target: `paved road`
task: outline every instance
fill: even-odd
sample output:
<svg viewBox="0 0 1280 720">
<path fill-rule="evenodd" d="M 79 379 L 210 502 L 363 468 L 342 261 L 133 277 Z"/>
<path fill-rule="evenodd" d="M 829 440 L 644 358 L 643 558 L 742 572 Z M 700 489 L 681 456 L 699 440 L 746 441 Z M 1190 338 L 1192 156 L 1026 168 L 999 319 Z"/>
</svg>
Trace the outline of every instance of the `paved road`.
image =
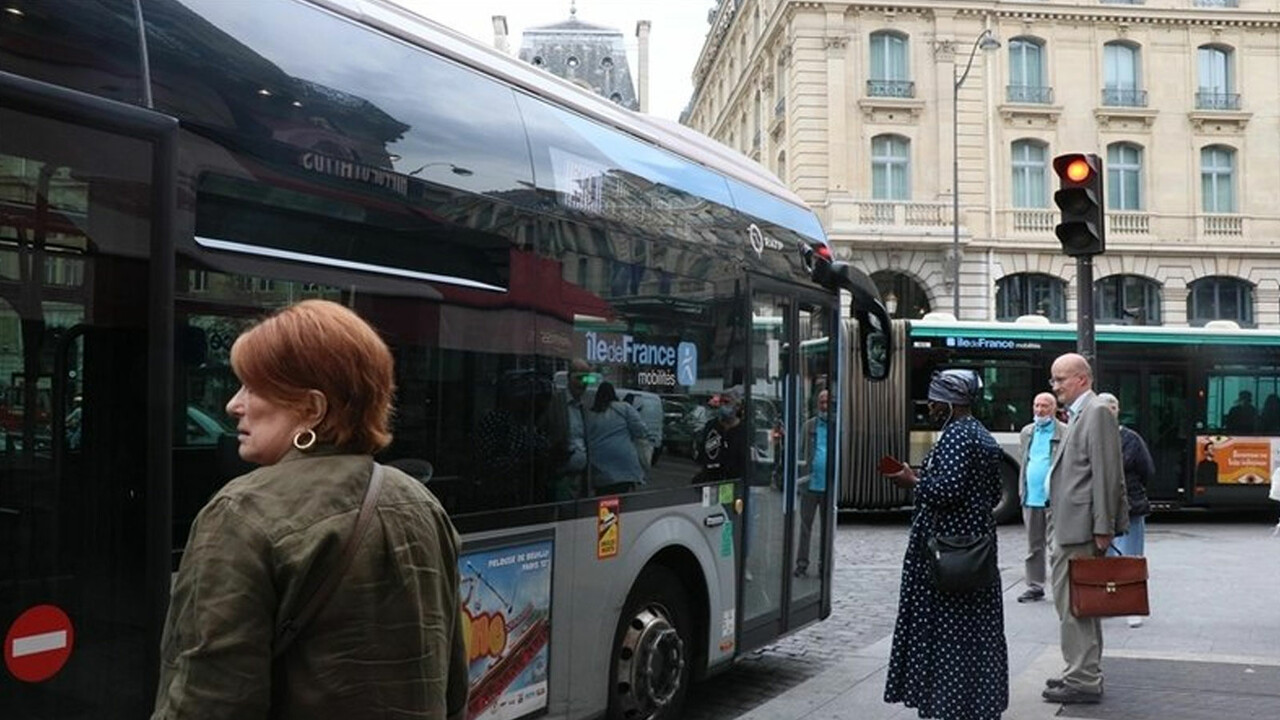
<svg viewBox="0 0 1280 720">
<path fill-rule="evenodd" d="M 856 514 L 844 516 L 838 525 L 835 543 L 836 565 L 833 590 L 833 611 L 831 617 L 737 662 L 734 668 L 698 686 L 691 695 L 684 717 L 688 720 L 731 720 L 854 655 L 858 651 L 891 635 L 897 607 L 901 561 L 907 534 L 907 514 L 869 515 Z M 1263 516 L 1213 516 L 1183 514 L 1175 517 L 1158 518 L 1149 525 L 1148 538 L 1158 533 L 1180 533 L 1193 527 L 1211 537 L 1214 523 L 1264 523 L 1269 521 Z M 1020 577 L 1025 538 L 1021 524 L 1001 527 L 999 536 L 1000 564 L 1007 577 Z"/>
</svg>

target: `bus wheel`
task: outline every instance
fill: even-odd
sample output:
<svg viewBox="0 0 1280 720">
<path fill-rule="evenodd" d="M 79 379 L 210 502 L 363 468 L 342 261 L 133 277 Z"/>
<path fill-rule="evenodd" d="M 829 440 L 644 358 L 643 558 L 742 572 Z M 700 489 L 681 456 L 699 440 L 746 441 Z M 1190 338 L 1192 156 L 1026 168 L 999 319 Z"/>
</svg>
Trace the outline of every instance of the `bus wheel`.
<svg viewBox="0 0 1280 720">
<path fill-rule="evenodd" d="M 646 569 L 637 580 L 626 602 L 615 636 L 611 666 L 611 682 L 608 717 L 612 720 L 673 720 L 680 717 L 690 677 L 689 656 L 691 645 L 691 618 L 687 594 L 680 579 L 667 568 L 655 565 Z"/>
<path fill-rule="evenodd" d="M 1019 481 L 1019 469 L 1009 462 L 1003 460 L 1000 464 L 1001 487 L 1001 497 L 993 512 L 994 519 L 999 524 L 1003 524 L 1015 522 L 1020 518 L 1021 504 L 1018 485 Z"/>
</svg>

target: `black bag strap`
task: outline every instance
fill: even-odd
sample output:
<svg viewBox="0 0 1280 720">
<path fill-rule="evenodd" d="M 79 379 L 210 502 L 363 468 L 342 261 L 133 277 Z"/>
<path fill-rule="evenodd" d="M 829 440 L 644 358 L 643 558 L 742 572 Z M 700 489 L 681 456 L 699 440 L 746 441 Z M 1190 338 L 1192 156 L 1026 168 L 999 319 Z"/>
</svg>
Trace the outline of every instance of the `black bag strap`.
<svg viewBox="0 0 1280 720">
<path fill-rule="evenodd" d="M 273 650 L 273 657 L 279 657 L 288 649 L 301 631 L 320 611 L 328 602 L 341 579 L 346 573 L 367 530 L 382 487 L 383 466 L 375 461 L 365 495 L 352 532 L 345 543 L 336 565 L 296 615 L 286 621 L 277 629 Z"/>
</svg>

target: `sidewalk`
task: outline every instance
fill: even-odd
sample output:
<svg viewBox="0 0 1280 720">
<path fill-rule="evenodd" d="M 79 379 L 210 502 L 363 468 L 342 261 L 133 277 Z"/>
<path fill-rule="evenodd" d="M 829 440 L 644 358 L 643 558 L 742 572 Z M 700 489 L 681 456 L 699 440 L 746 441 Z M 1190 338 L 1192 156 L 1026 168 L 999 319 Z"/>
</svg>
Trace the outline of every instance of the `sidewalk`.
<svg viewBox="0 0 1280 720">
<path fill-rule="evenodd" d="M 1191 523 L 1148 523 L 1147 536 L 1152 614 L 1140 628 L 1129 628 L 1123 618 L 1104 620 L 1104 672 L 1107 692 L 1101 704 L 1066 706 L 1046 702 L 1039 696 L 1045 680 L 1061 669 L 1056 617 L 1051 600 L 1020 605 L 1015 599 L 1023 590 L 1020 547 L 1000 547 L 1010 674 L 1009 720 L 1037 720 L 1066 717 L 1100 720 L 1226 720 L 1280 718 L 1280 538 L 1271 536 L 1271 527 L 1257 524 Z M 903 720 L 917 717 L 916 711 L 882 701 L 891 637 L 886 637 L 818 676 L 790 690 L 738 719 L 743 720 Z"/>
</svg>

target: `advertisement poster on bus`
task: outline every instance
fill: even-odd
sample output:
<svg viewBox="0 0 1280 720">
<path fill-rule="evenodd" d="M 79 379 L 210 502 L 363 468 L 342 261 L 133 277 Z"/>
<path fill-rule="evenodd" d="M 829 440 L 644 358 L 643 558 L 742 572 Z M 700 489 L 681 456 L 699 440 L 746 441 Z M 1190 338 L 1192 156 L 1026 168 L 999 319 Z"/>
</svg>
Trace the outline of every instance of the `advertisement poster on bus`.
<svg viewBox="0 0 1280 720">
<path fill-rule="evenodd" d="M 490 544 L 465 549 L 459 559 L 464 628 L 469 666 L 468 720 L 515 720 L 547 708 L 553 543 L 550 536 L 534 538 L 523 536 L 518 543 Z"/>
<path fill-rule="evenodd" d="M 1196 439 L 1196 460 L 1195 485 L 1252 485 L 1269 483 L 1275 458 L 1280 451 L 1280 438 L 1250 437 L 1237 437 L 1222 435 L 1198 435 Z"/>
</svg>

